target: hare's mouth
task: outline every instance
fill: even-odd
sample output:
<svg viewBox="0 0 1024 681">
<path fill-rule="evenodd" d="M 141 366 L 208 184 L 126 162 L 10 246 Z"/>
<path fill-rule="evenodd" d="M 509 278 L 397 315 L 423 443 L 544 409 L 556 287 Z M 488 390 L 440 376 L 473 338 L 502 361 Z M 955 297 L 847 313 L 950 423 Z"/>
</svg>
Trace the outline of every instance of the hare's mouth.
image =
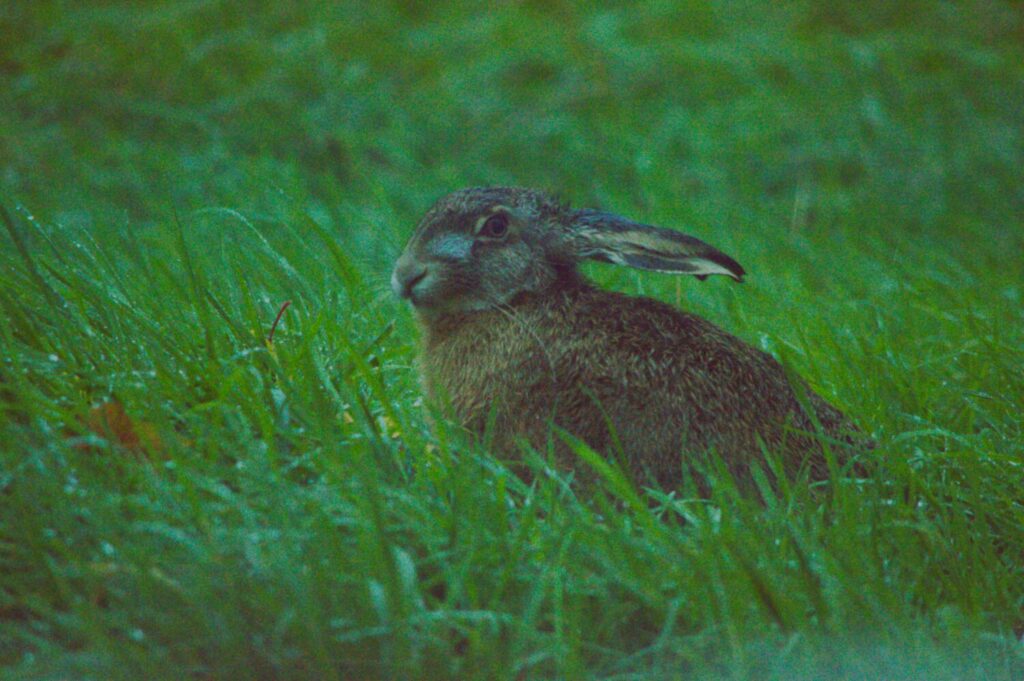
<svg viewBox="0 0 1024 681">
<path fill-rule="evenodd" d="M 429 306 L 436 301 L 442 284 L 436 267 L 402 256 L 396 265 L 391 278 L 391 286 L 394 293 L 397 297 L 408 300 L 412 304 L 417 307 Z"/>
<path fill-rule="evenodd" d="M 396 296 L 407 301 L 421 313 L 430 314 L 449 312 L 468 312 L 486 309 L 494 305 L 479 296 L 477 282 L 438 266 L 434 263 L 422 263 L 400 260 L 393 271 L 391 279 L 391 288 Z"/>
<path fill-rule="evenodd" d="M 391 283 L 392 289 L 396 296 L 409 301 L 413 306 L 419 309 L 426 309 L 442 306 L 445 302 L 444 287 L 438 276 L 427 265 L 407 268 L 399 267 L 393 273 Z"/>
</svg>

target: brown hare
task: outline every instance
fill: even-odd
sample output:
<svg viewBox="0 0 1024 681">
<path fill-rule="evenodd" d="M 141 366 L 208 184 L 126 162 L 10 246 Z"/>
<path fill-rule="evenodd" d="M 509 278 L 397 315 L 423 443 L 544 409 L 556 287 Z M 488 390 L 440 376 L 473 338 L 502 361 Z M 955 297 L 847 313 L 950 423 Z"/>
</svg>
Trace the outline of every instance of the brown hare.
<svg viewBox="0 0 1024 681">
<path fill-rule="evenodd" d="M 565 466 L 587 476 L 558 436 L 551 437 L 553 423 L 608 457 L 620 456 L 637 482 L 652 480 L 669 487 L 680 483 L 686 462 L 714 449 L 739 481 L 750 481 L 750 463 L 760 460 L 763 448 L 779 452 L 788 476 L 808 465 L 811 478 L 825 478 L 828 470 L 821 443 L 823 437 L 834 443 L 835 456 L 842 464 L 856 431 L 844 415 L 800 382 L 797 396 L 781 365 L 772 357 L 696 316 L 680 311 L 661 301 L 598 289 L 577 271 L 577 263 L 586 258 L 644 269 L 705 277 L 720 273 L 741 282 L 745 272 L 735 260 L 698 239 L 596 210 L 574 210 L 539 191 L 520 188 L 467 188 L 441 198 L 424 216 L 394 268 L 391 285 L 397 295 L 412 302 L 422 329 L 421 365 L 424 388 L 434 404 L 446 406 L 464 426 L 482 435 L 487 430 L 497 451 L 511 454 L 524 442 L 542 452 L 552 440 Z M 813 419 L 800 404 L 813 408 Z"/>
</svg>

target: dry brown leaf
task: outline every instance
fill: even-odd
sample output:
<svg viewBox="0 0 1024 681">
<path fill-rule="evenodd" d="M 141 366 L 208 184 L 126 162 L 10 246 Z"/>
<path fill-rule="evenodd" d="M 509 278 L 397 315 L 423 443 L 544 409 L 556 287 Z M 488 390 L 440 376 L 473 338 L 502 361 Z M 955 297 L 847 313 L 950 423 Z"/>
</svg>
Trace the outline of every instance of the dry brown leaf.
<svg viewBox="0 0 1024 681">
<path fill-rule="evenodd" d="M 91 408 L 86 425 L 95 434 L 135 452 L 147 451 L 154 452 L 162 451 L 163 445 L 153 424 L 142 421 L 135 421 L 129 416 L 120 402 L 112 400 Z"/>
</svg>

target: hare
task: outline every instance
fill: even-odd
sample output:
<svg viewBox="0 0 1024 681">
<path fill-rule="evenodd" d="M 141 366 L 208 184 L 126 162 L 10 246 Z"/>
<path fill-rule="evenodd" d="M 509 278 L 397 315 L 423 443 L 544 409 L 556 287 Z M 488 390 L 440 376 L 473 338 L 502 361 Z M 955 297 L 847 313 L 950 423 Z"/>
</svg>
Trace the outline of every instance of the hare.
<svg viewBox="0 0 1024 681">
<path fill-rule="evenodd" d="M 521 187 L 466 188 L 441 198 L 422 219 L 395 266 L 391 281 L 394 293 L 412 303 L 422 331 L 421 376 L 429 400 L 449 408 L 456 419 L 473 432 L 490 435 L 492 446 L 510 455 L 523 442 L 543 452 L 550 441 L 571 469 L 574 457 L 558 436 L 551 438 L 554 424 L 606 456 L 620 456 L 634 479 L 669 487 L 679 484 L 687 464 L 713 449 L 739 481 L 750 481 L 750 466 L 767 450 L 779 452 L 788 477 L 807 466 L 813 479 L 826 477 L 828 469 L 820 441 L 827 438 L 841 464 L 857 431 L 843 414 L 800 382 L 796 392 L 781 365 L 772 357 L 700 318 L 653 299 L 599 289 L 578 272 L 577 263 L 586 258 L 644 269 L 697 276 L 724 275 L 741 282 L 745 271 L 735 260 L 698 239 L 596 210 L 574 210 L 542 192 Z M 812 407 L 813 417 L 800 404 Z"/>
</svg>

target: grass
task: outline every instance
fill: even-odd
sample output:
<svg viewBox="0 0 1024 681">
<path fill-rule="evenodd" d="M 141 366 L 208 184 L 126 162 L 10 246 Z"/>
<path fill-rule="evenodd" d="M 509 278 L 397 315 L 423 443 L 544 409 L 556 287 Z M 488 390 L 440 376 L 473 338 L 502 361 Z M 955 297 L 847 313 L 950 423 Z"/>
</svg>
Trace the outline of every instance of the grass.
<svg viewBox="0 0 1024 681">
<path fill-rule="evenodd" d="M 545 678 L 1014 679 L 1024 674 L 1024 432 L 1024 256 L 1024 17 L 1013 3 L 844 2 L 572 4 L 436 5 L 166 2 L 8 3 L 0 10 L 0 349 L 0 661 L 10 678 Z M 386 287 L 390 266 L 420 214 L 441 194 L 459 186 L 504 183 L 539 186 L 655 224 L 681 227 L 734 255 L 752 275 L 742 288 L 595 266 L 588 271 L 606 286 L 674 301 L 783 358 L 878 438 L 877 471 L 869 480 L 836 480 L 826 496 L 793 484 L 757 504 L 718 479 L 708 500 L 682 490 L 634 492 L 619 483 L 584 498 L 540 459 L 530 486 L 422 406 L 414 368 L 416 328 Z M 269 344 L 269 328 L 284 301 L 292 301 Z"/>
</svg>

